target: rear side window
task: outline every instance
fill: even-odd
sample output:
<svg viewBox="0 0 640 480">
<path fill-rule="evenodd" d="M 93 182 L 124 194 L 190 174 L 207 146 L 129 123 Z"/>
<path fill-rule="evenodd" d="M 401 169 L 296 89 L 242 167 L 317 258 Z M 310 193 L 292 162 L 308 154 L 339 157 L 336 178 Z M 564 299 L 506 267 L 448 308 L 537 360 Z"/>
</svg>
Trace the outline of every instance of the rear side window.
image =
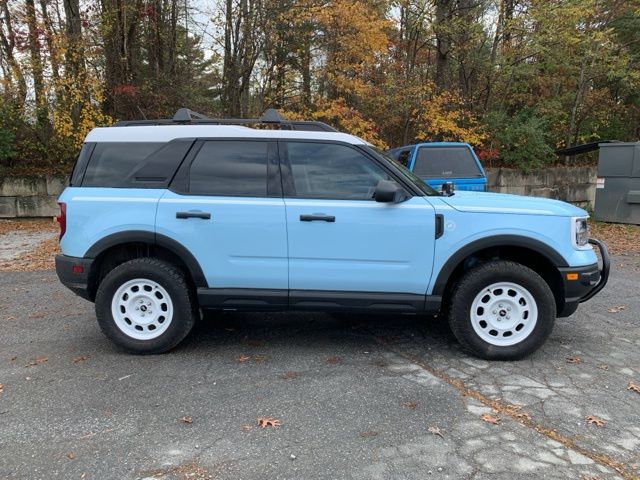
<svg viewBox="0 0 640 480">
<path fill-rule="evenodd" d="M 418 150 L 416 159 L 413 170 L 415 174 L 422 178 L 459 178 L 482 177 L 482 174 L 470 150 L 465 147 L 421 147 Z"/>
<path fill-rule="evenodd" d="M 88 187 L 121 187 L 125 186 L 125 180 L 133 170 L 139 166 L 149 155 L 160 148 L 161 143 L 109 143 L 105 142 L 96 144 L 93 154 L 87 167 L 83 182 L 83 186 Z"/>
<path fill-rule="evenodd" d="M 208 141 L 204 143 L 191 165 L 189 177 L 189 190 L 191 194 L 215 196 L 244 196 L 267 197 L 267 179 L 268 141 L 244 141 Z"/>
</svg>

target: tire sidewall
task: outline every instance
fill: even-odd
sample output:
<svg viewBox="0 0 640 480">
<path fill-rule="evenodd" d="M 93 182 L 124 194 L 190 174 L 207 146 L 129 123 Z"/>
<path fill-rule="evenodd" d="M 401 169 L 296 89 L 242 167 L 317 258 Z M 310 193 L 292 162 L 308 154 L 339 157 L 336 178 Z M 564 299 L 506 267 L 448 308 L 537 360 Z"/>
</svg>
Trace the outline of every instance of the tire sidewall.
<svg viewBox="0 0 640 480">
<path fill-rule="evenodd" d="M 180 271 L 168 263 L 153 259 L 136 259 L 122 264 L 107 274 L 100 285 L 96 297 L 95 306 L 97 319 L 102 332 L 119 347 L 131 353 L 147 354 L 162 353 L 176 346 L 189 332 L 195 320 L 193 298 Z M 137 278 L 144 278 L 157 283 L 163 287 L 170 297 L 173 304 L 173 317 L 169 326 L 160 336 L 149 340 L 141 340 L 133 338 L 127 335 L 117 326 L 112 313 L 112 300 L 119 287 L 128 281 Z"/>
<path fill-rule="evenodd" d="M 556 307 L 553 295 L 547 283 L 535 271 L 514 262 L 499 261 L 485 264 L 469 271 L 457 286 L 452 296 L 449 317 L 451 327 L 455 335 L 461 343 L 475 354 L 487 359 L 506 360 L 513 360 L 523 358 L 539 348 L 545 341 L 553 330 L 556 314 Z M 481 338 L 474 329 L 471 320 L 471 307 L 476 296 L 484 289 L 496 282 L 512 282 L 528 290 L 535 300 L 538 311 L 538 316 L 535 327 L 528 337 L 514 345 L 504 346 L 492 345 Z"/>
</svg>

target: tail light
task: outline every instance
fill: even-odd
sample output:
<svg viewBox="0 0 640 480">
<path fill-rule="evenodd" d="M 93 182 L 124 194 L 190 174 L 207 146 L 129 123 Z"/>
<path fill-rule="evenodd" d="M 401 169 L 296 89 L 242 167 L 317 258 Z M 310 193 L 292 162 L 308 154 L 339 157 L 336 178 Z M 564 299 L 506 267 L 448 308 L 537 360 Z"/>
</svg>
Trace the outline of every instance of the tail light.
<svg viewBox="0 0 640 480">
<path fill-rule="evenodd" d="M 60 208 L 60 213 L 56 218 L 57 222 L 59 223 L 60 229 L 60 233 L 59 238 L 61 239 L 64 235 L 66 231 L 66 203 L 61 202 L 57 202 Z"/>
</svg>

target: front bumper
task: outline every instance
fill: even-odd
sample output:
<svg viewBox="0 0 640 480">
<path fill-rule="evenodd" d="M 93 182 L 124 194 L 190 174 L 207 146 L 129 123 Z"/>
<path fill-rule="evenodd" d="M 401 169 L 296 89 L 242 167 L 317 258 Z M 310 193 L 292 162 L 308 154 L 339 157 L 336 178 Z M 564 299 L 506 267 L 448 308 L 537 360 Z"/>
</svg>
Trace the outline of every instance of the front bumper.
<svg viewBox="0 0 640 480">
<path fill-rule="evenodd" d="M 608 280 L 610 269 L 610 258 L 605 244 L 595 239 L 589 239 L 589 243 L 596 246 L 599 250 L 602 261 L 602 268 L 597 262 L 591 265 L 579 267 L 567 267 L 559 268 L 564 284 L 565 301 L 564 308 L 558 314 L 559 317 L 565 317 L 570 315 L 576 310 L 579 303 L 586 302 L 602 290 L 606 284 Z M 571 274 L 572 279 L 568 279 Z"/>
<path fill-rule="evenodd" d="M 56 272 L 61 283 L 78 295 L 83 298 L 92 301 L 89 289 L 89 273 L 91 269 L 92 259 L 74 257 L 58 254 L 55 259 Z"/>
</svg>

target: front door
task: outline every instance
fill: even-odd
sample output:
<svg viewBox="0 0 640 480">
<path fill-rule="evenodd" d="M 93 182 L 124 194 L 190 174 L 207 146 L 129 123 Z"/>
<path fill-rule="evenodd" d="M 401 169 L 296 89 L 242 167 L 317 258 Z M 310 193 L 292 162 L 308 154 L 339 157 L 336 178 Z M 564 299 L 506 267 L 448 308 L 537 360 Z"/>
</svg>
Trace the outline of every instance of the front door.
<svg viewBox="0 0 640 480">
<path fill-rule="evenodd" d="M 425 295 L 431 274 L 435 239 L 435 211 L 425 198 L 417 196 L 397 204 L 376 202 L 373 198 L 374 189 L 380 180 L 394 180 L 384 167 L 361 149 L 347 144 L 315 141 L 284 141 L 279 144 L 284 186 L 289 250 L 289 282 L 292 298 L 305 297 L 311 305 L 313 295 L 332 297 L 321 292 L 336 292 L 336 303 L 340 303 L 339 297 L 362 297 L 364 293 L 405 294 Z"/>
</svg>

